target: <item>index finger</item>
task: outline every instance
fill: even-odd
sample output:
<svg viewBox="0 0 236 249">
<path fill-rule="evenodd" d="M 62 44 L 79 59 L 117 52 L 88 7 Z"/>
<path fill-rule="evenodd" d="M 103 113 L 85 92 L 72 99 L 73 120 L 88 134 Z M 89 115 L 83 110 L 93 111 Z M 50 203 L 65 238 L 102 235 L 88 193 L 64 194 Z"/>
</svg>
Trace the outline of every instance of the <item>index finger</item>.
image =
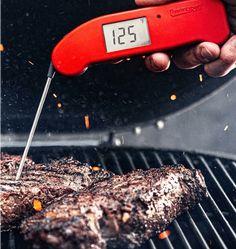
<svg viewBox="0 0 236 249">
<path fill-rule="evenodd" d="M 168 3 L 174 0 L 135 0 L 135 3 L 139 6 L 146 6 L 159 5 Z"/>
</svg>

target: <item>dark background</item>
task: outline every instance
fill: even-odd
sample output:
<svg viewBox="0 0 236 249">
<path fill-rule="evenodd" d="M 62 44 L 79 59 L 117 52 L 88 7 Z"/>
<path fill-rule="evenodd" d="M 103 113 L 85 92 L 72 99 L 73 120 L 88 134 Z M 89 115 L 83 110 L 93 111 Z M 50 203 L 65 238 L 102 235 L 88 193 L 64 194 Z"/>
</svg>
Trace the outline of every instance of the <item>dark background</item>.
<svg viewBox="0 0 236 249">
<path fill-rule="evenodd" d="M 129 131 L 136 126 L 146 126 L 151 127 L 158 119 L 168 119 L 167 123 L 170 130 L 162 130 L 154 140 L 152 129 L 143 137 L 138 138 L 137 144 L 141 145 L 166 146 L 177 146 L 181 139 L 184 146 L 189 147 L 191 141 L 183 142 L 183 138 L 193 136 L 193 141 L 197 141 L 196 137 L 201 136 L 192 132 L 197 129 L 191 123 L 196 124 L 202 120 L 202 110 L 206 111 L 208 107 L 203 106 L 198 109 L 192 109 L 187 116 L 182 114 L 180 121 L 176 116 L 167 117 L 167 114 L 174 113 L 198 101 L 217 88 L 224 85 L 235 73 L 221 79 L 211 79 L 204 74 L 202 68 L 189 71 L 178 70 L 173 65 L 169 71 L 158 75 L 148 72 L 144 66 L 142 58 L 135 58 L 117 65 L 104 64 L 93 67 L 81 76 L 72 78 L 56 75 L 49 92 L 37 130 L 38 134 L 51 133 L 74 133 L 87 132 L 84 125 L 84 115 L 88 114 L 90 118 L 91 128 L 88 132 L 107 131 L 118 131 L 122 133 L 124 129 Z M 80 24 L 94 17 L 119 11 L 131 9 L 135 7 L 132 1 L 78 0 L 26 0 L 22 1 L 12 0 L 2 0 L 2 42 L 5 49 L 2 55 L 2 134 L 23 134 L 29 132 L 44 86 L 51 52 L 56 43 L 67 33 Z M 214 110 L 222 115 L 208 122 L 204 121 L 204 128 L 209 134 L 217 124 L 223 120 L 226 114 L 235 112 L 231 101 L 230 104 L 231 110 L 222 110 L 224 103 L 217 102 L 204 115 L 209 118 Z M 132 140 L 136 144 L 136 138 L 131 137 L 125 141 L 129 144 Z M 177 97 L 177 101 L 170 101 L 170 97 L 174 93 Z M 200 83 L 199 76 L 202 72 L 204 81 Z M 235 121 L 233 113 L 229 122 Z M 200 143 L 198 147 L 204 148 L 204 144 Z M 62 108 L 58 108 L 58 103 L 62 103 Z M 222 139 L 223 147 L 226 146 Z M 176 136 L 182 138 L 176 140 Z M 52 94 L 56 94 L 56 99 Z M 229 108 L 226 103 L 225 108 Z"/>
</svg>

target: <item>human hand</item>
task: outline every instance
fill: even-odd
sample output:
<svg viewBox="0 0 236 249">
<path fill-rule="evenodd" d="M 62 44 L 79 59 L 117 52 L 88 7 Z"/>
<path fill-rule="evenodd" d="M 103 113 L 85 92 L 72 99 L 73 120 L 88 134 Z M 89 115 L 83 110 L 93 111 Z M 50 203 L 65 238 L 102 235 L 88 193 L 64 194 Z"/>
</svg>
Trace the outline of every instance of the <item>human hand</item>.
<svg viewBox="0 0 236 249">
<path fill-rule="evenodd" d="M 230 24 L 231 36 L 227 42 L 221 47 L 216 44 L 209 42 L 203 42 L 194 46 L 181 48 L 176 50 L 171 55 L 166 53 L 158 52 L 146 57 L 145 62 L 148 69 L 154 72 L 162 72 L 168 69 L 172 60 L 176 65 L 178 67 L 182 69 L 191 69 L 203 64 L 205 72 L 210 76 L 215 77 L 220 77 L 224 76 L 234 69 L 236 68 L 236 4 L 236 0 L 223 0 L 226 6 L 229 24 Z M 138 6 L 144 6 L 159 5 L 174 1 L 172 0 L 134 0 Z"/>
</svg>

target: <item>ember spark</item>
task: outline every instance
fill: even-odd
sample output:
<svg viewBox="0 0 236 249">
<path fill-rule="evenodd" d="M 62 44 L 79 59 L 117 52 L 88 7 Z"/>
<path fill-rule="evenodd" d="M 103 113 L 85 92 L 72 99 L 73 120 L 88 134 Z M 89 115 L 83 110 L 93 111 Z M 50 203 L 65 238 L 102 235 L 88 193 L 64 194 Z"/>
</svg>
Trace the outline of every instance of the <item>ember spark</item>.
<svg viewBox="0 0 236 249">
<path fill-rule="evenodd" d="M 41 211 L 42 209 L 42 204 L 40 200 L 36 199 L 34 199 L 33 202 L 33 209 L 37 212 Z"/>
<path fill-rule="evenodd" d="M 4 51 L 4 47 L 2 43 L 0 43 L 0 52 L 3 52 Z"/>
<path fill-rule="evenodd" d="M 162 231 L 164 232 L 160 233 L 158 237 L 160 237 L 158 238 L 162 240 L 167 238 L 167 236 L 168 238 L 171 233 L 171 231 L 169 230 L 165 230 L 167 231 Z"/>
<path fill-rule="evenodd" d="M 58 108 L 61 108 L 62 107 L 62 103 L 60 102 L 58 102 L 57 105 Z"/>
<path fill-rule="evenodd" d="M 203 75 L 201 74 L 199 74 L 199 81 L 202 82 L 203 82 Z"/>
<path fill-rule="evenodd" d="M 95 171 L 100 171 L 102 169 L 98 166 L 92 166 L 92 170 Z"/>
<path fill-rule="evenodd" d="M 86 129 L 89 129 L 90 127 L 89 115 L 85 115 L 84 117 L 84 121 Z"/>
<path fill-rule="evenodd" d="M 171 100 L 174 101 L 178 98 L 177 97 L 175 94 L 172 94 L 170 97 Z"/>
</svg>

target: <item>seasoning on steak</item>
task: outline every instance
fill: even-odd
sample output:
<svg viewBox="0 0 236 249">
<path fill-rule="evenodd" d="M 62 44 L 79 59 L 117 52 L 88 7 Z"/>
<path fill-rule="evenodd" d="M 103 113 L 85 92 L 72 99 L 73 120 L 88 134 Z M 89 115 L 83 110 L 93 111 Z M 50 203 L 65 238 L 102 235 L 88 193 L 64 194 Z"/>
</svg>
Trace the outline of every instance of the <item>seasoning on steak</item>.
<svg viewBox="0 0 236 249">
<path fill-rule="evenodd" d="M 1 153 L 1 157 L 0 196 L 1 228 L 3 230 L 7 230 L 16 226 L 17 226 L 22 219 L 35 213 L 33 207 L 35 201 L 44 208 L 53 200 L 57 197 L 76 191 L 80 191 L 87 187 L 94 182 L 107 179 L 114 174 L 103 169 L 99 170 L 94 170 L 93 167 L 89 166 L 71 158 L 67 158 L 52 162 L 46 165 L 40 164 L 35 164 L 32 160 L 27 159 L 20 181 L 15 181 L 17 171 L 21 158 L 20 156 L 13 156 Z"/>
<path fill-rule="evenodd" d="M 200 171 L 187 169 L 182 165 L 176 166 L 166 166 L 159 169 L 151 169 L 146 171 L 140 170 L 136 170 L 122 176 L 115 176 L 105 181 L 94 184 L 85 191 L 64 196 L 61 200 L 50 205 L 43 211 L 31 217 L 24 221 L 21 227 L 22 231 L 25 235 L 25 239 L 30 241 L 34 248 L 80 249 L 129 248 L 133 248 L 140 245 L 152 236 L 162 231 L 178 216 L 198 203 L 203 197 L 207 195 L 207 191 L 204 179 Z"/>
<path fill-rule="evenodd" d="M 16 171 L 16 169 L 19 165 L 21 160 L 21 156 L 17 155 L 10 155 L 6 153 L 2 153 L 1 151 L 0 156 L 1 156 L 0 161 L 0 170 L 1 174 L 11 174 L 11 173 Z M 25 164 L 26 168 L 29 165 L 33 165 L 34 163 L 31 159 L 27 158 L 26 157 Z"/>
</svg>

